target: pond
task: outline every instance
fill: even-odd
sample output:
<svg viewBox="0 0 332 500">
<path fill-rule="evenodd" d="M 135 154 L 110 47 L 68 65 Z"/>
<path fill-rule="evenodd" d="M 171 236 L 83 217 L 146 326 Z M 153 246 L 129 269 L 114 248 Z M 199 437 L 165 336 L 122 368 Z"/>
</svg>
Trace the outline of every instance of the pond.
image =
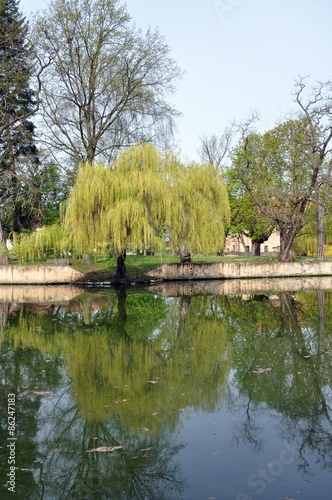
<svg viewBox="0 0 332 500">
<path fill-rule="evenodd" d="M 18 289 L 4 290 L 0 304 L 1 498 L 38 499 L 149 499 L 229 500 L 270 499 L 328 500 L 331 496 L 332 448 L 332 288 L 300 291 L 288 279 L 264 292 L 241 286 L 241 293 L 215 293 L 216 283 L 202 287 L 198 293 L 191 287 L 158 285 L 145 289 L 130 287 L 125 289 L 85 290 L 62 287 L 42 290 L 41 296 L 30 286 L 16 296 Z"/>
</svg>

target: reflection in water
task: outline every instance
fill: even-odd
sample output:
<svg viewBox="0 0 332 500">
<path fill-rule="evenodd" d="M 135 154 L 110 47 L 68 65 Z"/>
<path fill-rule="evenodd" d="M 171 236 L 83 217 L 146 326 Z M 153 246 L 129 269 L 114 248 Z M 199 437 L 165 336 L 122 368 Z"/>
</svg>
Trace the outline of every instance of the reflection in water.
<svg viewBox="0 0 332 500">
<path fill-rule="evenodd" d="M 0 332 L 2 332 L 5 327 L 7 323 L 8 313 L 9 308 L 9 304 L 5 303 L 0 303 Z"/>
<path fill-rule="evenodd" d="M 266 404 L 270 410 L 276 410 L 281 417 L 280 437 L 286 442 L 290 442 L 297 451 L 300 469 L 309 473 L 309 456 L 315 460 L 321 467 L 331 469 L 332 463 L 331 457 L 332 445 L 331 422 L 331 382 L 332 378 L 331 349 L 331 336 L 325 338 L 322 324 L 331 325 L 331 317 L 325 316 L 324 299 L 321 292 L 300 296 L 303 301 L 295 300 L 287 291 L 279 294 L 278 307 L 273 310 L 272 303 L 268 301 L 265 305 L 270 317 L 259 314 L 260 323 L 255 323 L 244 328 L 239 323 L 239 315 L 232 326 L 233 335 L 237 335 L 238 327 L 241 332 L 241 342 L 237 342 L 234 356 L 240 360 L 236 376 L 240 393 L 247 401 L 246 417 L 243 421 L 239 434 L 256 448 L 260 448 L 265 437 L 256 424 L 257 409 Z M 232 308 L 228 308 L 228 314 L 234 319 Z M 243 304 L 245 309 L 251 306 L 250 301 Z M 331 303 L 331 293 L 326 295 Z M 274 328 L 273 315 L 277 321 Z M 255 302 L 256 311 L 259 303 Z"/>
<path fill-rule="evenodd" d="M 158 499 L 178 498 L 182 495 L 192 499 L 218 495 L 235 499 L 242 488 L 248 498 L 255 493 L 249 479 L 256 470 L 255 461 L 247 461 L 248 450 L 256 451 L 258 471 L 266 451 L 267 429 L 280 450 L 285 442 L 291 443 L 295 469 L 288 468 L 297 484 L 307 479 L 317 465 L 330 473 L 332 469 L 331 394 L 332 365 L 331 361 L 332 339 L 331 292 L 282 292 L 266 295 L 211 295 L 164 297 L 151 293 L 122 288 L 98 294 L 82 293 L 67 305 L 49 304 L 45 307 L 20 304 L 14 308 L 1 303 L 0 316 L 2 350 L 0 371 L 1 395 L 1 437 L 6 438 L 6 394 L 15 392 L 21 404 L 18 414 L 20 446 L 17 475 L 21 498 L 139 498 Z M 213 465 L 209 455 L 203 459 L 204 446 L 212 440 L 208 422 L 211 415 L 225 422 L 231 418 L 229 443 L 225 442 Z M 267 479 L 265 485 L 270 497 L 285 493 L 276 489 L 283 482 Z M 324 477 L 321 472 L 315 486 L 316 498 L 324 498 Z M 236 477 L 226 472 L 235 457 L 239 472 Z M 6 484 L 6 457 L 1 456 L 2 485 Z M 199 439 L 200 452 L 187 456 L 185 449 L 194 449 Z M 191 432 L 191 422 L 198 422 L 199 432 Z M 225 430 L 213 433 L 216 440 L 225 435 Z M 310 483 L 303 483 L 310 497 Z M 200 491 L 194 489 L 199 476 Z"/>
</svg>

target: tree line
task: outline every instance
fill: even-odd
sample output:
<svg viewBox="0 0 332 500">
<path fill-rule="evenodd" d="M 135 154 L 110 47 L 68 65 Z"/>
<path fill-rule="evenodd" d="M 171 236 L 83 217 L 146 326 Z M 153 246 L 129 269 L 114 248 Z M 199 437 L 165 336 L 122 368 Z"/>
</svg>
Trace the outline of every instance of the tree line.
<svg viewBox="0 0 332 500">
<path fill-rule="evenodd" d="M 280 230 L 280 260 L 286 262 L 291 260 L 293 247 L 305 253 L 307 247 L 302 243 L 310 237 L 316 240 L 317 260 L 324 260 L 324 243 L 332 240 L 332 235 L 324 229 L 330 225 L 328 214 L 331 204 L 332 142 L 332 81 L 319 82 L 310 88 L 308 77 L 299 77 L 294 84 L 293 95 L 296 106 L 296 110 L 272 129 L 262 133 L 257 132 L 258 117 L 255 112 L 245 121 L 233 124 L 220 138 L 214 136 L 201 139 L 201 157 L 215 165 L 216 169 L 223 170 L 228 188 L 232 217 L 229 231 L 239 237 L 246 234 L 258 246 L 269 238 L 273 230 Z M 223 168 L 226 157 L 229 161 L 228 169 Z M 234 138 L 237 144 L 231 147 Z"/>
<path fill-rule="evenodd" d="M 243 122 L 233 124 L 219 137 L 201 138 L 200 164 L 184 164 L 172 150 L 175 125 L 179 113 L 169 101 L 183 72 L 171 55 L 169 46 L 158 31 L 150 29 L 144 33 L 136 28 L 124 4 L 117 0 L 52 0 L 46 9 L 35 16 L 30 25 L 20 12 L 18 0 L 1 0 L 0 8 L 0 245 L 6 236 L 15 234 L 22 253 L 41 252 L 44 247 L 71 248 L 77 253 L 100 249 L 106 244 L 121 255 L 128 244 L 136 248 L 171 249 L 188 248 L 193 252 L 215 252 L 223 250 L 226 233 L 250 237 L 257 250 L 276 228 L 281 237 L 280 260 L 288 261 L 300 235 L 313 226 L 317 227 L 318 259 L 324 258 L 326 212 L 328 207 L 331 178 L 332 100 L 332 82 L 321 82 L 310 88 L 306 77 L 295 81 L 294 96 L 298 111 L 265 133 L 257 133 L 257 117 L 253 115 Z M 34 230 L 43 227 L 37 236 Z"/>
<path fill-rule="evenodd" d="M 163 148 L 168 147 L 178 112 L 168 101 L 182 72 L 170 55 L 170 49 L 158 30 L 148 30 L 145 34 L 136 28 L 123 4 L 117 0 L 56 0 L 51 2 L 46 10 L 35 17 L 30 26 L 20 12 L 18 0 L 3 0 L 0 5 L 0 180 L 1 235 L 29 230 L 54 222 L 59 216 L 58 205 L 68 197 L 69 189 L 73 184 L 78 166 L 82 161 L 91 162 L 97 160 L 110 164 L 119 150 L 138 142 L 152 142 Z"/>
<path fill-rule="evenodd" d="M 141 143 L 122 150 L 110 168 L 101 163 L 83 163 L 79 167 L 75 184 L 66 203 L 66 208 L 60 224 L 54 224 L 15 239 L 15 249 L 23 260 L 37 256 L 42 257 L 46 248 L 53 248 L 57 253 L 73 252 L 77 257 L 87 251 L 92 254 L 114 252 L 124 261 L 127 249 L 132 251 L 171 252 L 180 254 L 182 259 L 190 260 L 188 249 L 192 252 L 210 254 L 222 249 L 230 219 L 229 203 L 225 184 L 222 178 L 209 163 L 183 165 L 177 156 L 171 153 L 161 154 L 154 145 Z M 118 266 L 119 277 L 124 278 L 124 273 Z"/>
</svg>

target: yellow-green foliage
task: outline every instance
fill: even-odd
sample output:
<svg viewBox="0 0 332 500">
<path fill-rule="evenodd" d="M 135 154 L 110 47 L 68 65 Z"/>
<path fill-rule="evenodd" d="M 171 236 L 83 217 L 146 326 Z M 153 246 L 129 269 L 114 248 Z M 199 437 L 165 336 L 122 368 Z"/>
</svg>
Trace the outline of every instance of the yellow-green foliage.
<svg viewBox="0 0 332 500">
<path fill-rule="evenodd" d="M 111 225 L 108 219 L 108 212 L 113 200 L 113 178 L 112 171 L 101 164 L 82 164 L 78 171 L 76 182 L 71 192 L 64 217 L 63 226 L 64 231 L 68 236 L 72 249 L 79 254 L 85 252 L 100 251 L 105 250 L 105 246 L 109 240 L 111 235 Z"/>
<path fill-rule="evenodd" d="M 305 253 L 305 255 L 310 256 L 316 256 L 317 254 L 318 241 L 316 235 L 305 235 L 300 237 L 294 244 L 294 250 L 299 254 Z M 324 244 L 324 257 L 332 257 L 332 244 Z"/>
<path fill-rule="evenodd" d="M 225 185 L 221 176 L 215 170 L 211 164 L 198 164 L 193 163 L 186 167 L 178 165 L 174 172 L 174 164 L 172 175 L 174 182 L 172 189 L 172 207 L 169 227 L 170 241 L 170 247 L 174 249 L 186 244 L 193 252 L 206 253 L 215 253 L 217 249 L 222 249 L 224 245 L 226 228 L 230 220 L 230 209 Z"/>
<path fill-rule="evenodd" d="M 325 257 L 332 257 L 332 245 L 324 245 L 324 253 Z"/>
<path fill-rule="evenodd" d="M 132 340 L 114 337 L 111 332 L 104 333 L 93 330 L 88 334 L 80 328 L 70 332 L 62 331 L 48 334 L 40 326 L 41 319 L 37 317 L 30 318 L 20 317 L 19 326 L 7 329 L 7 334 L 13 343 L 14 348 L 36 348 L 45 356 L 64 357 L 72 384 L 72 396 L 88 421 L 103 422 L 117 415 L 121 426 L 139 432 L 140 426 L 147 426 L 151 431 L 158 432 L 165 416 L 176 419 L 180 409 L 189 406 L 206 411 L 214 411 L 222 402 L 225 383 L 230 370 L 232 353 L 227 334 L 226 325 L 223 320 L 207 313 L 211 308 L 212 297 L 192 297 L 193 310 L 185 308 L 180 298 L 175 302 L 158 335 L 148 341 Z M 156 418 L 155 413 L 160 413 L 160 418 Z"/>
<path fill-rule="evenodd" d="M 27 238 L 21 238 L 19 248 L 15 239 L 15 248 L 21 255 L 33 254 L 38 256 L 51 246 L 55 249 L 69 248 L 77 254 L 85 252 L 105 253 L 108 247 L 120 252 L 123 248 L 136 249 L 149 248 L 159 252 L 166 248 L 166 239 L 171 250 L 176 251 L 183 245 L 187 245 L 192 252 L 214 253 L 223 247 L 225 238 L 225 226 L 229 224 L 230 212 L 226 189 L 222 179 L 209 164 L 199 165 L 194 163 L 188 166 L 183 166 L 174 154 L 161 155 L 153 145 L 139 144 L 121 152 L 111 168 L 98 164 L 82 164 L 79 168 L 75 185 L 72 190 L 66 208 L 61 227 L 47 228 Z"/>
<path fill-rule="evenodd" d="M 52 224 L 54 225 L 42 227 L 39 231 L 35 231 L 30 234 L 13 234 L 13 251 L 20 261 L 24 262 L 38 258 L 44 257 L 47 252 L 58 253 L 68 250 L 69 246 L 68 240 L 60 224 Z"/>
</svg>

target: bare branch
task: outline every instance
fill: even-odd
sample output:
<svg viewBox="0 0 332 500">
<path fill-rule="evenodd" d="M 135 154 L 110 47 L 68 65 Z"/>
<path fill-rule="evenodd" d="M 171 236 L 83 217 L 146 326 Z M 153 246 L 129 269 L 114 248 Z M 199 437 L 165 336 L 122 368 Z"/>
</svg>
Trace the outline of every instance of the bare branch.
<svg viewBox="0 0 332 500">
<path fill-rule="evenodd" d="M 229 155 L 234 135 L 234 130 L 230 127 L 226 127 L 223 133 L 219 139 L 216 135 L 212 135 L 209 139 L 206 135 L 200 138 L 201 146 L 199 150 L 199 154 L 202 161 L 213 165 L 215 169 L 220 171 L 224 169 L 227 159 Z"/>
</svg>

